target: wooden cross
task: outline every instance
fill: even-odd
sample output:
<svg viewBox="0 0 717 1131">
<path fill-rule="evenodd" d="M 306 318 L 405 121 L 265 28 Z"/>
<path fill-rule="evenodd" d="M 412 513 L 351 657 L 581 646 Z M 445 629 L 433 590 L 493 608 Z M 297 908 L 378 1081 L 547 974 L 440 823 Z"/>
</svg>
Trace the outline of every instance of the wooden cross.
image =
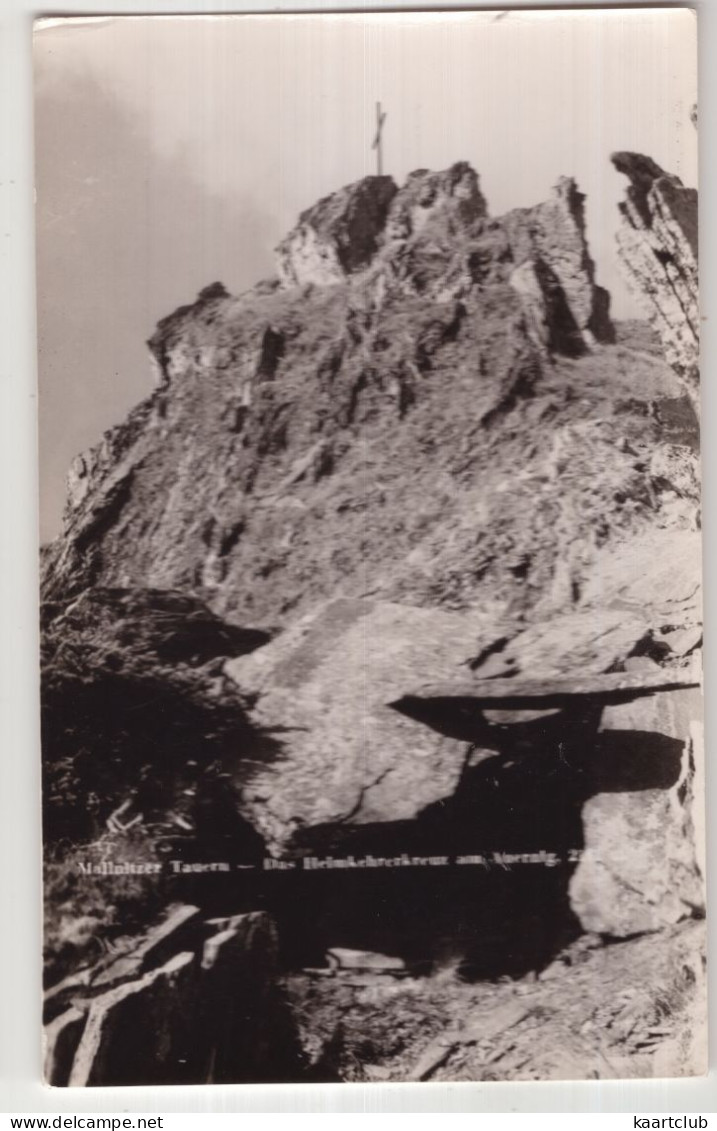
<svg viewBox="0 0 717 1131">
<path fill-rule="evenodd" d="M 376 134 L 371 147 L 377 151 L 377 175 L 381 176 L 383 171 L 382 150 L 382 130 L 387 116 L 387 112 L 382 112 L 381 103 L 377 101 L 376 106 Z"/>
</svg>

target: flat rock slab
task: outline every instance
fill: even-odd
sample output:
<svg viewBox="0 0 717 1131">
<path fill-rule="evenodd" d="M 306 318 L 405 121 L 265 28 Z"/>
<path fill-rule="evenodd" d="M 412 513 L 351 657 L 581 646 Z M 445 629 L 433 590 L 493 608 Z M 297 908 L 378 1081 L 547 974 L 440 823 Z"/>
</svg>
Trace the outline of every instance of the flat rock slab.
<svg viewBox="0 0 717 1131">
<path fill-rule="evenodd" d="M 274 764 L 258 769 L 251 784 L 242 791 L 241 811 L 262 835 L 271 851 L 282 851 L 297 831 L 332 823 L 362 823 L 413 819 L 424 807 L 453 795 L 466 760 L 466 744 L 461 740 L 442 735 L 387 706 L 409 688 L 431 679 L 457 675 L 480 643 L 486 622 L 478 616 L 362 600 L 341 599 L 327 604 L 251 656 L 229 660 L 224 669 L 246 695 L 257 695 L 251 721 L 282 744 L 282 754 Z"/>
<path fill-rule="evenodd" d="M 465 700 L 477 706 L 515 708 L 558 708 L 569 709 L 577 700 L 588 699 L 603 705 L 616 705 L 659 693 L 700 686 L 700 675 L 696 669 L 673 670 L 656 668 L 655 670 L 586 675 L 576 671 L 575 676 L 549 679 L 520 679 L 471 680 L 464 677 L 438 684 L 430 684 L 414 689 L 393 704 L 399 710 L 409 710 L 412 700 Z"/>
<path fill-rule="evenodd" d="M 327 959 L 330 967 L 335 970 L 344 971 L 344 970 L 394 974 L 406 972 L 405 962 L 400 958 L 389 956 L 375 952 L 338 947 L 327 950 Z"/>
</svg>

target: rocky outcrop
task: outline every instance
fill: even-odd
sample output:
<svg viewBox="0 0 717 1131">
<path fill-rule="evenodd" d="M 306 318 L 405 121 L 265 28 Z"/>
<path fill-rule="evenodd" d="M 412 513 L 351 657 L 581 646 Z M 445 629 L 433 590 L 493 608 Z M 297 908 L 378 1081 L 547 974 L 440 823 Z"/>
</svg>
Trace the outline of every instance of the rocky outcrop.
<svg viewBox="0 0 717 1131">
<path fill-rule="evenodd" d="M 697 212 L 698 206 L 697 191 L 683 186 L 679 178 L 662 170 L 651 158 L 636 153 L 620 152 L 611 156 L 615 168 L 630 179 L 624 202 L 620 206 L 623 222 L 617 238 L 620 256 L 637 295 L 642 298 L 654 326 L 661 338 L 667 358 L 683 383 L 697 412 L 699 408 L 699 334 Z"/>
<path fill-rule="evenodd" d="M 475 282 L 469 270 L 471 255 L 475 256 L 474 240 L 481 238 L 489 221 L 486 202 L 480 190 L 478 176 L 467 162 L 459 162 L 443 172 L 420 170 L 411 173 L 395 197 L 388 214 L 381 248 L 369 286 L 379 307 L 385 302 L 388 294 L 407 296 L 422 295 L 442 304 L 465 297 Z M 498 277 L 501 269 L 499 261 L 496 265 Z"/>
<path fill-rule="evenodd" d="M 84 978 L 69 979 L 46 994 L 45 1082 L 53 1086 L 104 1086 L 175 1083 L 194 1084 L 269 1080 L 273 1071 L 285 1079 L 300 1077 L 301 1058 L 293 1041 L 291 1023 L 275 986 L 277 939 L 271 918 L 260 912 L 202 920 L 196 907 L 181 905 L 168 908 L 165 918 L 142 939 L 126 940 L 119 951 L 85 972 Z"/>
<path fill-rule="evenodd" d="M 440 225 L 445 235 L 470 232 L 475 222 L 488 216 L 487 205 L 481 192 L 477 172 L 466 162 L 458 162 L 445 171 L 435 172 L 423 169 L 412 172 L 393 200 L 388 214 L 384 235 L 384 248 L 391 249 L 417 235 L 430 225 L 435 228 Z"/>
<path fill-rule="evenodd" d="M 471 669 L 480 680 L 539 674 L 549 676 L 578 672 L 582 675 L 622 670 L 628 659 L 643 656 L 658 664 L 682 666 L 690 653 L 700 646 L 702 625 L 700 535 L 694 531 L 658 531 L 626 541 L 616 549 L 606 548 L 597 555 L 593 568 L 584 573 L 580 596 L 573 610 L 542 619 L 517 631 L 506 624 L 504 633 L 484 647 L 471 661 Z"/>
<path fill-rule="evenodd" d="M 595 270 L 586 242 L 583 197 L 572 178 L 560 178 L 549 201 L 530 209 L 516 210 L 499 219 L 490 220 L 477 175 L 467 162 L 459 162 L 442 172 L 416 170 L 399 190 L 389 177 L 369 177 L 326 198 L 305 213 L 277 250 L 277 269 L 282 286 L 338 283 L 355 272 L 370 269 L 365 285 L 374 305 L 380 309 L 389 294 L 430 297 L 439 304 L 465 298 L 476 285 L 509 281 L 521 296 L 535 340 L 542 349 L 572 355 L 584 352 L 596 341 L 612 341 L 614 336 L 609 314 L 609 295 L 595 283 Z"/>
<path fill-rule="evenodd" d="M 549 200 L 530 209 L 517 209 L 503 217 L 501 221 L 507 232 L 513 258 L 518 266 L 529 265 L 512 280 L 517 289 L 527 292 L 528 306 L 533 318 L 539 296 L 553 346 L 560 352 L 580 352 L 596 342 L 614 341 L 614 331 L 609 315 L 609 294 L 595 283 L 595 266 L 588 251 L 584 210 L 584 197 L 573 178 L 562 177 L 556 185 Z M 525 276 L 528 270 L 534 282 L 527 289 Z"/>
<path fill-rule="evenodd" d="M 299 286 L 309 283 L 324 285 L 343 281 L 346 277 L 366 267 L 375 255 L 385 226 L 389 207 L 398 190 L 392 178 L 387 176 L 365 178 L 323 199 L 301 214 L 298 223 L 277 248 L 277 270 L 281 285 L 288 287 Z"/>
</svg>

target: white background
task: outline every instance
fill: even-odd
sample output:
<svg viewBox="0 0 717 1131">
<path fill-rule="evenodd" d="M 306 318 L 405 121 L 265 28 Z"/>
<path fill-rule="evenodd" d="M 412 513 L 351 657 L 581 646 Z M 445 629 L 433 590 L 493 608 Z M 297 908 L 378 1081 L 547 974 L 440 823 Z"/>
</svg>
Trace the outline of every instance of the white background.
<svg viewBox="0 0 717 1131">
<path fill-rule="evenodd" d="M 156 0 L 142 4 L 76 1 L 71 7 L 53 0 L 40 7 L 27 0 L 0 0 L 0 627 L 0 910 L 0 1112 L 167 1113 L 171 1112 L 376 1113 L 436 1112 L 503 1113 L 513 1112 L 670 1113 L 717 1112 L 715 975 L 710 996 L 712 1040 L 710 1076 L 694 1080 L 492 1084 L 238 1086 L 197 1088 L 52 1090 L 40 1084 L 40 825 L 39 730 L 37 714 L 37 476 L 34 281 L 31 31 L 33 17 L 74 14 L 158 14 L 277 10 L 343 10 L 350 3 L 230 3 L 197 4 L 187 0 Z M 703 319 L 703 423 L 706 577 L 717 562 L 712 502 L 716 468 L 715 309 L 714 201 L 717 197 L 711 139 L 715 137 L 715 4 L 696 2 L 700 28 L 701 248 L 701 292 Z M 709 645 L 706 657 L 707 750 L 711 750 L 715 682 Z M 708 820 L 709 891 L 714 897 L 717 836 L 710 833 Z M 717 775 L 708 764 L 708 813 L 717 815 Z M 706 603 L 707 624 L 711 626 L 715 587 L 707 584 Z M 631 1117 L 610 1119 L 612 1126 L 632 1127 Z M 513 1126 L 514 1120 L 488 1121 L 490 1126 Z M 382 3 L 364 3 L 360 10 L 381 9 Z M 394 8 L 430 6 L 393 3 Z M 711 929 L 711 958 L 717 953 Z M 542 7 L 559 7 L 543 0 Z"/>
</svg>

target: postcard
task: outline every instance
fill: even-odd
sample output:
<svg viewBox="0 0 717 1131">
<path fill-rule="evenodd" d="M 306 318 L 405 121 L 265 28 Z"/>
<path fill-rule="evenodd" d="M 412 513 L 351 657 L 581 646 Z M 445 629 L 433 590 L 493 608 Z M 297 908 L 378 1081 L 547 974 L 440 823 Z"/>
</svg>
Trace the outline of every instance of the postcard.
<svg viewBox="0 0 717 1131">
<path fill-rule="evenodd" d="M 697 27 L 690 9 L 644 8 L 43 19 L 34 28 L 42 553 L 42 736 L 44 849 L 45 1081 L 55 1086 L 298 1082 L 566 1080 L 700 1075 L 706 1068 L 706 1032 L 697 213 Z"/>
</svg>

